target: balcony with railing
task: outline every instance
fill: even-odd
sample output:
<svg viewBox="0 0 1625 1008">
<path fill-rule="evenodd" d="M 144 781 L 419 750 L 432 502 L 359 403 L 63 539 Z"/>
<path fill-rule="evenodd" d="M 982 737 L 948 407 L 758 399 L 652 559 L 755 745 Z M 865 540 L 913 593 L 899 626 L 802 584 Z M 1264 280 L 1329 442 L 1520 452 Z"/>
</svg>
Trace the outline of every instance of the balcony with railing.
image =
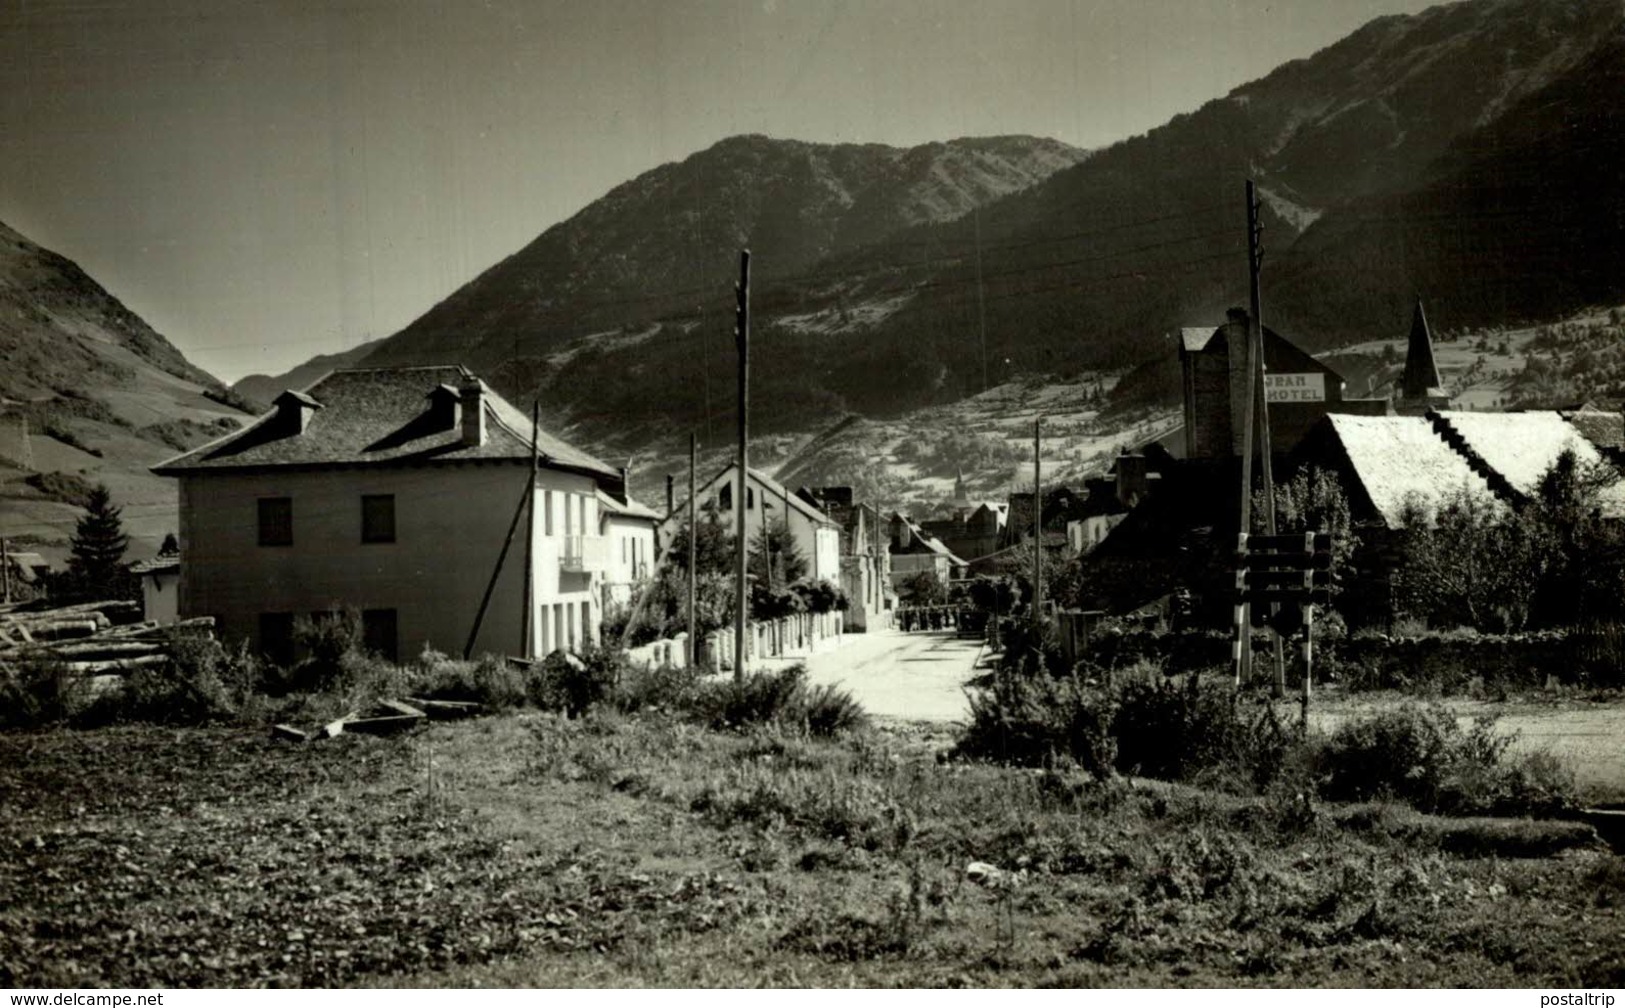
<svg viewBox="0 0 1625 1008">
<path fill-rule="evenodd" d="M 602 571 L 607 568 L 609 559 L 608 538 L 603 536 L 568 535 L 561 537 L 559 557 L 560 568 L 565 571 L 581 573 Z"/>
</svg>

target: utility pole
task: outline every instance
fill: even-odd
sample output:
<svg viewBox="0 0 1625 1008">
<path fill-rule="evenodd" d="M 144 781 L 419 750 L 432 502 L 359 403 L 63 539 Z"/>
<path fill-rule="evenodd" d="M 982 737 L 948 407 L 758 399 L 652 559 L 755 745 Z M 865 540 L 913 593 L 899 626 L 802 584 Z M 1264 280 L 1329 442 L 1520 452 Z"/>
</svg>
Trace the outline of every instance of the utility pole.
<svg viewBox="0 0 1625 1008">
<path fill-rule="evenodd" d="M 736 333 L 738 368 L 737 413 L 738 435 L 736 514 L 736 593 L 734 675 L 736 683 L 743 683 L 745 676 L 746 625 L 749 597 L 747 582 L 748 544 L 747 512 L 746 505 L 748 477 L 749 289 L 750 251 L 746 249 L 740 251 L 740 278 L 736 288 Z"/>
<path fill-rule="evenodd" d="M 979 207 L 973 211 L 975 234 L 975 251 L 978 313 L 979 317 L 979 339 L 982 373 L 982 390 L 987 391 L 989 378 L 987 360 L 985 305 L 983 285 L 981 240 Z"/>
<path fill-rule="evenodd" d="M 539 433 L 539 399 L 533 400 L 531 448 L 526 524 L 524 579 L 522 594 L 523 606 L 520 656 L 526 658 L 532 657 L 532 628 L 534 604 L 533 588 L 535 564 L 534 557 L 534 545 L 536 522 L 536 482 L 539 459 L 538 439 Z"/>
<path fill-rule="evenodd" d="M 696 436 L 692 431 L 689 440 L 688 503 L 688 568 L 687 591 L 688 630 L 687 649 L 687 668 L 694 669 L 698 655 L 696 606 L 697 550 L 696 489 L 696 471 L 697 451 Z"/>
<path fill-rule="evenodd" d="M 1042 531 L 1041 440 L 1041 418 L 1034 419 L 1034 501 L 1033 530 L 1034 544 L 1032 618 L 1035 630 L 1042 625 L 1041 609 L 1043 600 L 1042 571 L 1043 548 Z"/>
<path fill-rule="evenodd" d="M 1246 183 L 1247 215 L 1249 234 L 1249 280 L 1253 309 L 1248 322 L 1243 411 L 1239 521 L 1239 535 L 1242 543 L 1251 532 L 1252 462 L 1260 348 L 1261 329 L 1257 325 L 1257 279 L 1259 267 L 1257 213 L 1253 182 L 1249 179 Z M 1250 677 L 1251 659 L 1251 624 L 1248 601 L 1239 598 L 1234 611 L 1236 640 L 1234 658 L 1235 685 L 1239 687 Z"/>
<path fill-rule="evenodd" d="M 1254 181 L 1248 180 L 1246 184 L 1249 228 L 1249 338 L 1257 362 L 1255 387 L 1258 435 L 1258 448 L 1261 471 L 1266 532 L 1273 537 L 1277 532 L 1272 466 L 1273 446 L 1270 431 L 1262 323 L 1260 279 L 1263 251 L 1260 206 Z M 1285 693 L 1285 666 L 1284 645 L 1279 633 L 1272 633 L 1273 667 L 1272 695 L 1278 699 Z M 1273 615 L 1278 607 L 1272 602 L 1268 607 Z"/>
</svg>

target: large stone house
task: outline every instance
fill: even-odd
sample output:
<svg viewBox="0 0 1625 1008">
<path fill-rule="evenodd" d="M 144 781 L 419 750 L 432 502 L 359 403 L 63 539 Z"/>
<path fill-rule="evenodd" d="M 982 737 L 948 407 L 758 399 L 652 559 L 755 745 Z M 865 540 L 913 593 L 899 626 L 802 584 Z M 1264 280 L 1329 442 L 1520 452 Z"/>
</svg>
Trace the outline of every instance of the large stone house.
<svg viewBox="0 0 1625 1008">
<path fill-rule="evenodd" d="M 652 524 L 627 497 L 624 473 L 547 433 L 537 433 L 532 468 L 531 420 L 460 366 L 336 370 L 303 392 L 284 391 L 272 411 L 248 427 L 153 467 L 179 482 L 181 566 L 177 613 L 182 617 L 212 615 L 225 639 L 244 640 L 276 661 L 292 661 L 294 621 L 340 607 L 360 611 L 366 645 L 389 658 L 409 657 L 426 646 L 452 654 L 492 652 L 532 657 L 597 641 L 606 585 L 637 573 L 631 545 L 621 546 L 623 523 Z"/>
</svg>

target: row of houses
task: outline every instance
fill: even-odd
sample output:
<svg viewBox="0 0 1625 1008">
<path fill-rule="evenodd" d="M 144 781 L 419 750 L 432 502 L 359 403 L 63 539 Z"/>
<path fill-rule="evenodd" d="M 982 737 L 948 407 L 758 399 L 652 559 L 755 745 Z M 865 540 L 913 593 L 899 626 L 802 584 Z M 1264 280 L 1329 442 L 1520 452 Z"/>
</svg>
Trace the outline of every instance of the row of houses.
<svg viewBox="0 0 1625 1008">
<path fill-rule="evenodd" d="M 153 467 L 178 482 L 181 554 L 139 564 L 149 606 L 159 619 L 212 615 L 220 634 L 283 662 L 293 657 L 295 621 L 342 607 L 359 611 L 366 646 L 397 661 L 425 647 L 455 654 L 493 652 L 529 658 L 599 644 L 606 611 L 629 600 L 635 587 L 655 575 L 664 550 L 687 520 L 687 503 L 668 498 L 662 513 L 630 497 L 627 469 L 613 467 L 541 429 L 477 377 L 458 366 L 336 370 L 305 390 L 283 392 L 267 415 L 241 430 Z M 744 494 L 746 535 L 754 538 L 764 526 L 786 528 L 808 565 L 807 577 L 842 588 L 850 604 L 845 625 L 853 630 L 887 625 L 895 602 L 890 544 L 880 512 L 842 487 L 789 489 L 764 473 L 730 465 L 698 488 L 696 507 L 735 532 L 737 495 Z"/>
</svg>

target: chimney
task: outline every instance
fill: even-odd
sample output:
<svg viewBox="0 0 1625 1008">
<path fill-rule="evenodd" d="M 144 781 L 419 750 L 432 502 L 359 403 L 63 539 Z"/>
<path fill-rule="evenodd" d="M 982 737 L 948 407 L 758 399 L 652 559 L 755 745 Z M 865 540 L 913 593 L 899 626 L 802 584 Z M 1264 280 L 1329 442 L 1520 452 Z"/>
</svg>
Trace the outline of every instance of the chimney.
<svg viewBox="0 0 1625 1008">
<path fill-rule="evenodd" d="M 426 394 L 430 404 L 429 409 L 431 421 L 436 431 L 453 430 L 459 426 L 458 411 L 459 394 L 457 389 L 447 384 L 440 384 Z"/>
<path fill-rule="evenodd" d="M 671 474 L 666 474 L 666 513 L 669 515 L 675 511 L 675 477 Z"/>
<path fill-rule="evenodd" d="M 1118 456 L 1116 463 L 1116 495 L 1120 504 L 1127 508 L 1133 508 L 1146 496 L 1149 490 L 1148 460 L 1142 455 L 1123 454 Z"/>
<path fill-rule="evenodd" d="M 291 434 L 302 434 L 306 428 L 311 415 L 317 409 L 322 408 L 321 404 L 306 394 L 285 389 L 274 401 L 277 411 L 277 423 L 285 431 Z"/>
<path fill-rule="evenodd" d="M 461 426 L 462 442 L 469 446 L 479 446 L 485 444 L 486 434 L 485 411 L 482 403 L 484 388 L 483 384 L 479 379 L 471 377 L 460 387 L 459 394 L 461 409 Z"/>
</svg>

